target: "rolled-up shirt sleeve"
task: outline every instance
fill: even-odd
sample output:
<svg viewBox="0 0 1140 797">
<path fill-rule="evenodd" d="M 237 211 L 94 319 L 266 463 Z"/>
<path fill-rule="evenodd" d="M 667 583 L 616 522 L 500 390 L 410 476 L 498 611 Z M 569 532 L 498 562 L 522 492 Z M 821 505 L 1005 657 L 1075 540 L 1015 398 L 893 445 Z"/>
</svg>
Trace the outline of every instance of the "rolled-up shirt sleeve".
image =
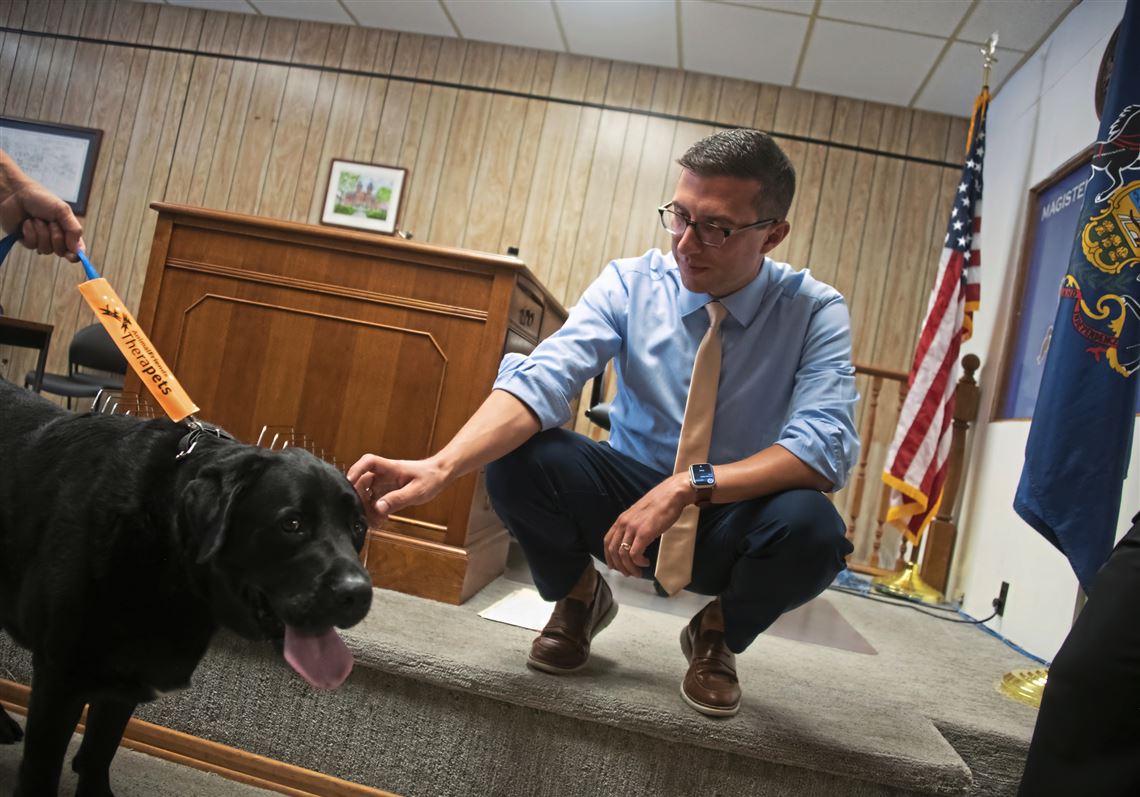
<svg viewBox="0 0 1140 797">
<path fill-rule="evenodd" d="M 587 380 L 600 373 L 608 361 L 619 352 L 627 320 L 629 301 L 627 288 L 612 262 L 587 289 L 577 304 L 572 308 L 564 325 L 555 333 L 537 345 L 529 355 L 509 353 L 503 357 L 493 388 L 513 394 L 536 414 L 544 430 L 562 425 L 570 418 L 572 401 L 581 391 Z"/>
<path fill-rule="evenodd" d="M 830 481 L 835 491 L 843 487 L 859 455 L 859 441 L 854 421 L 854 409 L 858 396 L 855 385 L 855 372 L 851 360 L 851 335 L 848 309 L 842 297 L 836 294 L 822 302 L 811 319 L 801 352 L 788 416 L 776 443 L 789 451 Z"/>
</svg>

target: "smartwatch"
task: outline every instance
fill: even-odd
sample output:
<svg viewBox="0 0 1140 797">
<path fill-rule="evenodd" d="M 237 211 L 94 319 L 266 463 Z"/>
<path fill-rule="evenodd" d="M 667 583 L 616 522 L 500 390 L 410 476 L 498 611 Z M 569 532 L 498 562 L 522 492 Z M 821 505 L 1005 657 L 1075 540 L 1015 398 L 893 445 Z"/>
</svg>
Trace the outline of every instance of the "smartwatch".
<svg viewBox="0 0 1140 797">
<path fill-rule="evenodd" d="M 689 480 L 696 493 L 695 505 L 700 506 L 710 503 L 716 484 L 716 480 L 712 464 L 707 463 L 692 464 L 689 468 Z"/>
</svg>

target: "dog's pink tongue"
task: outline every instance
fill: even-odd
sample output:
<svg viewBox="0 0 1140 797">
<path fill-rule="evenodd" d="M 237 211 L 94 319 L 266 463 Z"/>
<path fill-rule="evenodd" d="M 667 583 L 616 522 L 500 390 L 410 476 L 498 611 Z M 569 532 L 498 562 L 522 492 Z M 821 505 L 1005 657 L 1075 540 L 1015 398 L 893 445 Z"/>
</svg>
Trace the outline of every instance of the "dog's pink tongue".
<svg viewBox="0 0 1140 797">
<path fill-rule="evenodd" d="M 286 625 L 284 643 L 284 659 L 310 684 L 317 689 L 335 689 L 346 679 L 353 667 L 353 657 L 334 627 L 322 632 L 308 633 Z"/>
</svg>

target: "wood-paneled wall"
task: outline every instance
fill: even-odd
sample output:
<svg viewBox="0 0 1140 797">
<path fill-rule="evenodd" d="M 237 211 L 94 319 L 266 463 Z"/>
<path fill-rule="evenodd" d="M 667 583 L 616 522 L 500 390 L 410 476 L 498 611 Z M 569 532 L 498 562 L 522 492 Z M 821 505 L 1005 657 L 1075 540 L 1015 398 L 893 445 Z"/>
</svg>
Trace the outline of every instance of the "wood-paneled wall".
<svg viewBox="0 0 1140 797">
<path fill-rule="evenodd" d="M 410 175 L 400 226 L 422 241 L 499 252 L 517 244 L 522 258 L 564 304 L 571 305 L 609 259 L 669 245 L 654 209 L 669 197 L 679 169 L 674 161 L 693 141 L 723 125 L 744 125 L 812 140 L 779 139 L 798 169 L 799 187 L 791 213 L 793 234 L 773 255 L 811 270 L 847 295 L 853 317 L 856 360 L 906 371 L 931 284 L 957 170 L 908 158 L 955 162 L 962 157 L 967 120 L 787 88 L 605 60 L 458 40 L 114 0 L 0 0 L 0 72 L 0 107 L 4 115 L 94 127 L 105 131 L 84 231 L 92 259 L 130 305 L 138 305 L 155 218 L 148 204 L 160 199 L 316 224 L 333 157 L 404 166 Z M 76 327 L 90 320 L 73 285 L 82 277 L 76 265 L 18 251 L 0 271 L 0 302 L 8 314 L 56 324 L 50 370 L 66 369 L 66 346 Z M 2 373 L 19 379 L 29 362 L 16 352 Z M 885 445 L 892 429 L 886 427 L 871 445 Z"/>
</svg>

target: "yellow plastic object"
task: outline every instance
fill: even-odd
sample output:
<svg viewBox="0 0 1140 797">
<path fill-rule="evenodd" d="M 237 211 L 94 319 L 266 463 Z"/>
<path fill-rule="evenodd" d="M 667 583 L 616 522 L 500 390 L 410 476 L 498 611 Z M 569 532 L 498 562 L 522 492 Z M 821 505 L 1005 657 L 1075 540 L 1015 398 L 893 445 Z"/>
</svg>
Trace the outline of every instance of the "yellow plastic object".
<svg viewBox="0 0 1140 797">
<path fill-rule="evenodd" d="M 1010 699 L 1020 702 L 1035 708 L 1039 708 L 1048 676 L 1048 668 L 1038 668 L 1036 669 L 1017 670 L 1006 673 L 997 685 L 999 692 Z"/>
<path fill-rule="evenodd" d="M 78 287 L 81 293 L 137 375 L 169 417 L 176 422 L 198 411 L 198 406 L 192 401 L 148 338 L 125 308 L 123 302 L 103 277 L 82 282 Z"/>
</svg>

